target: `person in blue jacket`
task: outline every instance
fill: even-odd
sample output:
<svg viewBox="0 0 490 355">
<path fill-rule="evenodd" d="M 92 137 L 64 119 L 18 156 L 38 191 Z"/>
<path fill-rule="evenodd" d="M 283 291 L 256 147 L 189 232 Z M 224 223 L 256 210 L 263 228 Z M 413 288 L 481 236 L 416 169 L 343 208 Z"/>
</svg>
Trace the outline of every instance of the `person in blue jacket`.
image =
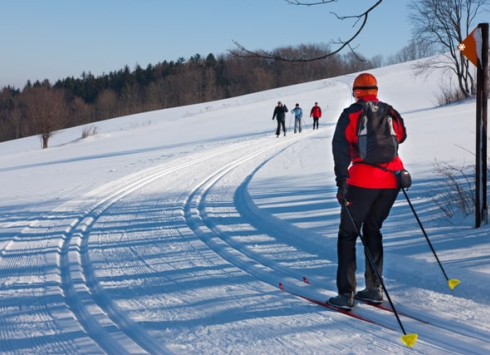
<svg viewBox="0 0 490 355">
<path fill-rule="evenodd" d="M 286 114 L 288 110 L 285 104 L 284 106 L 280 100 L 275 108 L 273 114 L 272 120 L 276 119 L 277 117 L 277 122 L 276 137 L 278 138 L 280 133 L 281 127 L 282 127 L 284 134 L 285 137 L 286 135 L 286 131 L 285 120 Z"/>
<path fill-rule="evenodd" d="M 302 124 L 303 111 L 299 104 L 298 103 L 294 106 L 296 107 L 290 112 L 295 115 L 294 129 L 294 133 L 298 133 L 297 132 L 301 133 L 302 131 Z"/>
</svg>

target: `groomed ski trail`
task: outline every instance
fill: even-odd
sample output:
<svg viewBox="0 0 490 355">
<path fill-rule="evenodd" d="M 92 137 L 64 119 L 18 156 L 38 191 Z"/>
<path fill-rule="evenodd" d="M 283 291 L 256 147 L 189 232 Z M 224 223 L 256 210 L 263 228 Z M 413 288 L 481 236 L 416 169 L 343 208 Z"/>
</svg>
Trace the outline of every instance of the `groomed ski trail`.
<svg viewBox="0 0 490 355">
<path fill-rule="evenodd" d="M 278 313 L 290 322 L 284 324 L 285 332 L 295 330 L 293 321 L 308 324 L 311 329 L 304 341 L 303 354 L 314 353 L 324 346 L 320 343 L 319 348 L 309 345 L 312 339 L 323 340 L 331 336 L 329 344 L 335 344 L 335 335 L 373 338 L 373 350 L 381 348 L 393 353 L 404 353 L 404 346 L 397 343 L 398 333 L 373 325 L 368 325 L 310 306 L 283 293 L 277 287 L 279 281 L 320 298 L 335 294 L 334 290 L 316 289 L 301 282 L 303 261 L 318 260 L 319 270 L 326 258 L 331 263 L 333 245 L 325 245 L 325 240 L 314 241 L 317 235 L 273 216 L 256 205 L 249 192 L 249 185 L 257 172 L 271 162 L 304 144 L 312 134 L 302 133 L 301 137 L 273 138 L 255 138 L 185 157 L 118 180 L 69 202 L 35 220 L 0 252 L 0 274 L 20 274 L 12 287 L 23 288 L 26 299 L 39 299 L 38 311 L 33 317 L 41 320 L 45 329 L 37 329 L 38 338 L 31 340 L 37 353 L 50 353 L 55 349 L 64 353 L 153 354 L 213 353 L 213 340 L 205 340 L 206 332 L 198 339 L 199 327 L 212 322 L 204 313 L 195 333 L 185 331 L 187 321 L 195 327 L 188 312 L 194 302 L 206 302 L 215 297 L 230 298 L 223 303 L 229 307 L 233 302 L 234 288 L 249 288 L 250 299 L 235 300 L 241 308 L 253 310 L 260 317 L 260 307 L 275 306 Z M 460 334 L 456 329 L 440 324 L 430 327 L 417 321 L 403 319 L 408 331 L 419 333 L 419 339 L 412 352 L 467 353 L 469 347 L 476 355 L 488 351 L 490 346 L 480 334 Z M 22 353 L 16 340 L 17 327 L 28 327 L 28 324 L 6 324 L 0 319 L 0 325 L 8 354 Z M 387 313 L 360 307 L 360 313 L 396 329 L 395 319 Z M 203 281 L 202 291 L 185 289 L 186 277 L 200 277 Z M 286 338 L 267 340 L 279 346 L 278 354 L 295 350 Z M 172 250 L 185 249 L 188 260 L 174 260 Z M 375 338 L 377 333 L 389 331 L 393 342 Z M 83 332 L 87 335 L 83 342 L 69 334 Z M 54 343 L 42 334 L 59 333 Z M 130 289 L 133 297 L 124 299 L 125 289 Z M 180 186 L 180 193 L 174 194 L 175 186 Z M 188 273 L 181 269 L 184 264 L 189 267 Z M 233 312 L 245 311 L 228 309 Z"/>
</svg>

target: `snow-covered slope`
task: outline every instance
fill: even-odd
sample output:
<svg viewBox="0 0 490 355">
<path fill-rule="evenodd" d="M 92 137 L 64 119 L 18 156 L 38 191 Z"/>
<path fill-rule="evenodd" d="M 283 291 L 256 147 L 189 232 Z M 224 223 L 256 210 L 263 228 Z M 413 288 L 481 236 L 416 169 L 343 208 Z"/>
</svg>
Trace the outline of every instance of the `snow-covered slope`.
<svg viewBox="0 0 490 355">
<path fill-rule="evenodd" d="M 355 312 L 380 324 L 368 324 L 281 291 L 277 285 L 323 300 L 335 294 L 336 242 L 339 208 L 336 201 L 330 141 L 335 123 L 343 108 L 352 102 L 350 86 L 356 74 L 261 92 L 236 98 L 130 116 L 94 123 L 100 133 L 82 140 L 82 126 L 54 134 L 48 150 L 41 150 L 37 136 L 0 144 L 0 353 L 5 354 L 313 354 L 484 354 L 490 352 L 490 300 L 488 296 L 490 249 L 488 225 L 474 230 L 472 217 L 447 220 L 434 201 L 441 191 L 441 176 L 435 173 L 435 161 L 460 167 L 474 164 L 475 104 L 473 100 L 436 109 L 434 102 L 441 81 L 436 72 L 426 80 L 413 77 L 408 63 L 372 70 L 378 79 L 380 99 L 390 102 L 404 117 L 409 137 L 399 151 L 415 183 L 407 192 L 448 275 L 462 283 L 452 291 L 402 194 L 384 226 L 386 288 L 398 311 L 424 320 L 400 316 L 405 332 L 419 334 L 412 350 L 399 341 L 403 332 L 393 313 L 358 304 Z M 272 112 L 279 99 L 292 109 L 299 102 L 306 114 L 317 100 L 324 111 L 319 130 L 312 131 L 310 118 L 305 118 L 307 130 L 275 139 Z M 363 286 L 364 259 L 360 243 L 358 249 L 358 283 Z M 311 286 L 302 282 L 303 275 L 311 281 Z"/>
</svg>

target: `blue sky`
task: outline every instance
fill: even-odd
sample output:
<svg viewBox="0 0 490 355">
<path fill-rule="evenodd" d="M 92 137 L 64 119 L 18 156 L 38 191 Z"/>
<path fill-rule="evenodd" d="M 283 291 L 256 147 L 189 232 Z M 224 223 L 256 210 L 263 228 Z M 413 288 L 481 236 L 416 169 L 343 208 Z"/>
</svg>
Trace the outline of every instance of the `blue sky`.
<svg viewBox="0 0 490 355">
<path fill-rule="evenodd" d="M 235 48 L 233 39 L 248 48 L 269 50 L 289 45 L 329 43 L 330 39 L 347 38 L 352 32 L 352 21 L 338 21 L 330 12 L 335 11 L 340 15 L 354 15 L 362 12 L 376 1 L 340 0 L 337 4 L 306 7 L 289 5 L 283 0 L 94 0 L 77 1 L 56 0 L 0 0 L 2 7 L 0 14 L 0 31 L 4 39 L 2 44 L 0 88 L 9 85 L 22 88 L 28 79 L 32 81 L 48 79 L 53 83 L 57 80 L 72 76 L 78 79 L 84 71 L 90 72 L 96 76 L 120 69 L 127 65 L 133 70 L 137 63 L 144 68 L 149 64 L 191 57 L 197 53 L 205 56 L 211 53 L 218 55 Z M 407 0 L 385 0 L 370 17 L 367 27 L 356 42 L 360 54 L 370 57 L 381 53 L 386 57 L 397 52 L 407 44 L 411 36 L 407 16 Z"/>
</svg>

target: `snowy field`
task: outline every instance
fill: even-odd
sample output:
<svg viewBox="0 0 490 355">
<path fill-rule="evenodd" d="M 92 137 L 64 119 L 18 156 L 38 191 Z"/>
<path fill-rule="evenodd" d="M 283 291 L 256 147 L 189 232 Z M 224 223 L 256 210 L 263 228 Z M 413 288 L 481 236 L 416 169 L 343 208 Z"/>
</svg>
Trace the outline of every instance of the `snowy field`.
<svg viewBox="0 0 490 355">
<path fill-rule="evenodd" d="M 83 126 L 55 133 L 47 150 L 42 150 L 38 136 L 0 144 L 0 351 L 1 355 L 27 354 L 275 354 L 490 354 L 490 242 L 488 225 L 474 229 L 474 216 L 447 218 L 434 202 L 441 197 L 441 175 L 436 173 L 436 162 L 460 167 L 475 164 L 475 100 L 437 108 L 436 101 L 442 78 L 436 73 L 426 79 L 413 77 L 408 63 L 372 70 L 378 79 L 380 100 L 389 102 L 404 116 L 408 137 L 399 152 L 414 181 L 409 196 L 447 274 L 462 283 L 451 290 L 402 193 L 383 227 L 385 251 L 385 284 L 407 333 L 419 335 L 412 349 L 400 342 L 403 332 L 393 313 L 358 303 L 353 312 L 377 324 L 361 321 L 281 291 L 279 286 L 322 301 L 335 294 L 336 244 L 340 208 L 336 200 L 331 141 L 335 124 L 343 108 L 352 102 L 350 87 L 356 74 L 277 89 L 220 101 L 139 114 L 95 123 L 98 134 L 81 140 Z M 307 128 L 301 133 L 276 138 L 272 112 L 279 99 L 291 109 L 298 103 L 304 108 Z M 319 130 L 312 131 L 308 113 L 316 100 L 324 110 Z M 358 243 L 358 288 L 363 288 L 364 256 Z M 304 275 L 312 282 L 309 286 L 302 281 Z"/>
</svg>

